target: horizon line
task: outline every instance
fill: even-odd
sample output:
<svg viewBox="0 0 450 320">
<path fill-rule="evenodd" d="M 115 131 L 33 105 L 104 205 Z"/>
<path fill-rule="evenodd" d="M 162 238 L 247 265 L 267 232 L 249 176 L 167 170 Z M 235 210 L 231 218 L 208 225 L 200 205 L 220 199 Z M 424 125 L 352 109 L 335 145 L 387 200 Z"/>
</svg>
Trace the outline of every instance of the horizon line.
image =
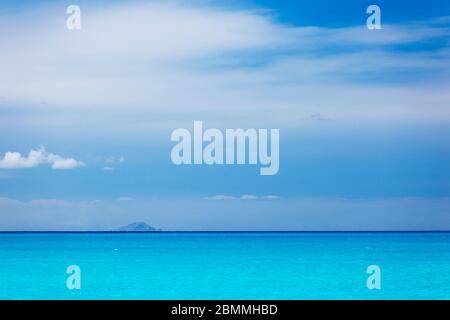
<svg viewBox="0 0 450 320">
<path fill-rule="evenodd" d="M 227 230 L 223 231 L 217 230 L 201 230 L 197 231 L 193 230 L 188 230 L 184 231 L 178 230 L 162 231 L 164 230 L 146 231 L 117 231 L 111 230 L 107 231 L 103 230 L 91 231 L 71 231 L 51 230 L 47 231 L 41 230 L 29 230 L 31 231 L 22 230 L 20 231 L 0 231 L 0 234 L 14 234 L 12 233 L 21 234 L 33 234 L 41 233 L 58 234 L 65 233 L 70 234 L 93 233 L 102 234 L 100 233 L 109 234 L 129 234 L 127 233 L 140 234 L 165 233 L 450 233 L 450 230 L 302 230 L 273 230 L 275 231 L 267 230 L 258 231 L 252 230 Z"/>
</svg>

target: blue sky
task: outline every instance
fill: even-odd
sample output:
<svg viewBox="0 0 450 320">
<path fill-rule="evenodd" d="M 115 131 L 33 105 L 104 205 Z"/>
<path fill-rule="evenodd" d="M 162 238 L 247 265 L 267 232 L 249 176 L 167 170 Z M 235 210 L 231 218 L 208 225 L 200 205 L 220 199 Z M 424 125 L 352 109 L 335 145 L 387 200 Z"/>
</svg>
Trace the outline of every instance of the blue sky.
<svg viewBox="0 0 450 320">
<path fill-rule="evenodd" d="M 378 1 L 382 16 L 382 30 L 368 30 L 365 25 L 367 1 L 185 1 L 164 2 L 78 1 L 82 14 L 82 30 L 66 31 L 66 1 L 20 2 L 5 1 L 0 6 L 0 123 L 4 139 L 0 139 L 0 163 L 6 152 L 20 152 L 22 168 L 0 167 L 0 230 L 85 230 L 106 229 L 141 220 L 166 230 L 394 230 L 450 229 L 450 108 L 449 78 L 450 66 L 450 3 L 442 1 Z M 260 176 L 257 166 L 174 166 L 170 160 L 170 133 L 179 126 L 192 130 L 193 120 L 202 120 L 208 128 L 280 128 L 280 172 L 274 176 Z M 45 146 L 44 160 L 25 162 L 30 149 L 37 150 Z"/>
</svg>

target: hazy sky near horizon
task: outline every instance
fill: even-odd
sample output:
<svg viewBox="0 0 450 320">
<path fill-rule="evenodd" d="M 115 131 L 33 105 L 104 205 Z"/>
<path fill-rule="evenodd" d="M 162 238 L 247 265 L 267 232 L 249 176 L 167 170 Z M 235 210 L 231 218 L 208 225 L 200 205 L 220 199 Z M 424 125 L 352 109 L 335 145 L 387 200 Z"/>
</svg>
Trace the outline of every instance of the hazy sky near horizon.
<svg viewBox="0 0 450 320">
<path fill-rule="evenodd" d="M 220 1 L 54 1 L 1 1 L 0 6 L 0 148 L 0 230 L 89 230 L 110 229 L 135 221 L 144 221 L 156 227 L 171 230 L 439 230 L 450 229 L 450 4 L 446 1 L 376 1 L 381 8 L 382 30 L 368 30 L 366 8 L 373 2 L 360 0 L 282 1 L 266 0 Z M 180 127 L 192 130 L 194 120 L 202 120 L 207 128 L 280 128 L 280 170 L 276 176 L 259 176 L 259 166 L 174 166 L 170 159 L 170 132 Z M 66 27 L 66 7 L 75 3 L 81 7 L 82 29 L 69 31 Z"/>
</svg>

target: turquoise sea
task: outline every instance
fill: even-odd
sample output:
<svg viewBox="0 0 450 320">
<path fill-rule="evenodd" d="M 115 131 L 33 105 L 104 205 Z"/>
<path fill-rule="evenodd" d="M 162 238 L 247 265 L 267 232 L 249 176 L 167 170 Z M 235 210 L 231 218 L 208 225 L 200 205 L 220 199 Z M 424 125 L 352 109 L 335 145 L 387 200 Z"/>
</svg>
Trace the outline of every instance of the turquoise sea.
<svg viewBox="0 0 450 320">
<path fill-rule="evenodd" d="M 450 299 L 450 233 L 144 233 L 1 233 L 0 238 L 0 299 Z M 81 270 L 81 290 L 68 290 L 66 286 L 66 268 L 70 265 L 78 265 Z M 369 265 L 378 265 L 381 269 L 381 290 L 369 290 L 366 285 L 367 275 L 366 270 Z"/>
</svg>

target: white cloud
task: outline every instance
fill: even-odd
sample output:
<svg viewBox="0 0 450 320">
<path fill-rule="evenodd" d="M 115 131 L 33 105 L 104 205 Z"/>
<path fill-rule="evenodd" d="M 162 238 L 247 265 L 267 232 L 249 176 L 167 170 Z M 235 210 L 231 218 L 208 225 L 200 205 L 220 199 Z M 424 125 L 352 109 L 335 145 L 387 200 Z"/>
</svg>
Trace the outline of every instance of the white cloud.
<svg viewBox="0 0 450 320">
<path fill-rule="evenodd" d="M 27 202 L 24 202 L 24 204 L 33 205 L 46 206 L 65 205 L 70 204 L 69 202 L 64 200 L 58 199 L 34 199 L 36 200 L 31 200 Z"/>
<path fill-rule="evenodd" d="M 72 158 L 64 158 L 58 155 L 53 154 L 49 154 L 48 157 L 48 161 L 53 164 L 52 165 L 52 169 L 72 169 L 85 166 L 85 164 Z"/>
<path fill-rule="evenodd" d="M 18 152 L 13 152 L 9 151 L 5 153 L 4 157 L 0 161 L 0 169 L 24 169 L 33 168 L 41 165 L 50 164 L 53 169 L 72 169 L 85 166 L 83 162 L 75 160 L 74 158 L 65 158 L 61 156 L 51 153 L 47 152 L 43 146 L 38 149 L 31 149 L 27 156 L 22 156 L 22 154 Z"/>
<path fill-rule="evenodd" d="M 237 198 L 233 196 L 221 195 L 214 195 L 216 196 L 207 197 L 204 199 L 211 200 L 232 200 L 237 199 Z"/>
<path fill-rule="evenodd" d="M 89 109 L 89 116 L 101 122 L 105 119 L 105 108 L 111 113 L 142 116 L 155 115 L 161 116 L 151 126 L 174 126 L 179 112 L 201 112 L 215 121 L 223 122 L 231 118 L 243 122 L 258 121 L 297 126 L 300 119 L 308 119 L 310 114 L 325 114 L 337 120 L 354 118 L 380 122 L 384 119 L 450 119 L 448 82 L 450 51 L 389 51 L 389 45 L 418 43 L 433 38 L 445 38 L 449 36 L 449 28 L 431 23 L 411 23 L 403 25 L 383 25 L 383 30 L 369 33 L 364 27 L 330 28 L 289 26 L 276 21 L 270 12 L 219 8 L 201 4 L 192 7 L 182 3 L 166 4 L 156 3 L 115 6 L 83 11 L 83 29 L 78 32 L 68 32 L 61 21 L 60 12 L 47 11 L 7 14 L 0 17 L 0 36 L 4 50 L 0 50 L 0 95 L 11 101 L 32 102 L 30 108 L 38 108 L 36 101 L 45 101 L 47 108 Z M 382 82 L 352 81 L 377 75 L 389 80 L 403 74 L 414 75 L 425 71 L 432 75 L 428 85 L 399 81 L 394 88 Z M 131 118 L 128 125 L 140 133 L 143 125 Z M 58 124 L 75 120 L 64 113 Z M 30 121 L 49 121 L 49 116 L 33 117 Z M 127 125 L 127 118 L 123 117 L 122 127 Z M 8 30 L 15 30 L 13 37 Z"/>
<path fill-rule="evenodd" d="M 17 152 L 6 152 L 3 158 L 4 159 L 0 159 L 0 169 L 11 169 L 32 168 L 38 166 L 47 162 L 47 158 L 44 148 L 42 148 L 35 150 L 30 150 L 27 157 L 22 157 L 21 153 Z"/>
<path fill-rule="evenodd" d="M 84 205 L 95 205 L 100 204 L 104 202 L 103 200 L 82 200 L 84 201 L 80 201 L 79 204 Z"/>
<path fill-rule="evenodd" d="M 105 159 L 105 162 L 108 164 L 112 164 L 123 163 L 125 160 L 126 159 L 122 156 L 118 157 L 109 157 Z"/>
<path fill-rule="evenodd" d="M 114 165 L 122 164 L 125 160 L 126 159 L 122 156 L 120 157 L 109 157 L 105 159 L 105 162 L 107 165 L 103 167 L 103 170 L 108 171 L 114 171 L 115 169 Z"/>
<path fill-rule="evenodd" d="M 262 199 L 273 200 L 281 199 L 279 198 L 281 197 L 274 195 L 266 195 L 268 196 L 263 196 Z"/>
<path fill-rule="evenodd" d="M 243 195 L 239 198 L 242 200 L 257 200 L 258 198 L 257 196 L 253 195 Z"/>
</svg>

